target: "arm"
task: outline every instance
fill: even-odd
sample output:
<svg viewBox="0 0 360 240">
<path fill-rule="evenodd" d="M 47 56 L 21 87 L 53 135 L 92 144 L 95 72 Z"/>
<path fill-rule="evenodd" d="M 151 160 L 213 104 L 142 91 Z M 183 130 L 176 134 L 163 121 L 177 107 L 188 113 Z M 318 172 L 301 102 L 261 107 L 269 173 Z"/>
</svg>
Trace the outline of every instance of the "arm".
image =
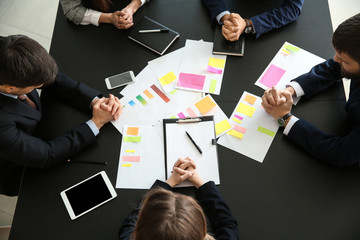
<svg viewBox="0 0 360 240">
<path fill-rule="evenodd" d="M 207 9 L 210 13 L 211 17 L 211 20 L 214 21 L 219 14 L 225 11 L 228 11 L 228 8 L 224 0 L 202 0 L 203 3 Z"/>
<path fill-rule="evenodd" d="M 302 6 L 305 0 L 284 0 L 284 2 L 281 6 L 274 8 L 274 9 L 252 17 L 250 19 L 252 22 L 256 32 L 256 39 L 262 34 L 267 32 L 273 29 L 279 28 L 286 25 L 291 22 L 297 19 L 301 12 Z"/>
<path fill-rule="evenodd" d="M 82 22 L 85 15 L 85 12 L 88 10 L 81 4 L 81 0 L 60 0 L 64 14 L 68 19 L 78 25 Z"/>
<path fill-rule="evenodd" d="M 240 234 L 238 230 L 237 222 L 233 216 L 229 208 L 223 199 L 215 186 L 214 182 L 211 181 L 206 183 L 199 187 L 195 194 L 196 198 L 199 202 L 203 209 L 210 222 L 212 227 L 215 232 L 215 239 L 219 240 L 222 239 L 240 239 Z"/>
</svg>

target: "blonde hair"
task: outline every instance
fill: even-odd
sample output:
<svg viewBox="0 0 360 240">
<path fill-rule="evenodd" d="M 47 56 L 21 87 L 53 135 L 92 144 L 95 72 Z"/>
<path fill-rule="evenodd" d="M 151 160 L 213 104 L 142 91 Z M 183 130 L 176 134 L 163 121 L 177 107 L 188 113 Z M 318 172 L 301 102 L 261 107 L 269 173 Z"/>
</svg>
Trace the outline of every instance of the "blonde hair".
<svg viewBox="0 0 360 240">
<path fill-rule="evenodd" d="M 158 188 L 156 189 L 150 190 L 143 200 L 143 204 L 138 216 L 137 222 L 132 237 L 136 240 L 180 240 L 184 239 L 191 240 L 196 240 L 213 239 L 212 237 L 208 238 L 207 232 L 206 219 L 203 211 L 200 205 L 192 197 Z"/>
</svg>

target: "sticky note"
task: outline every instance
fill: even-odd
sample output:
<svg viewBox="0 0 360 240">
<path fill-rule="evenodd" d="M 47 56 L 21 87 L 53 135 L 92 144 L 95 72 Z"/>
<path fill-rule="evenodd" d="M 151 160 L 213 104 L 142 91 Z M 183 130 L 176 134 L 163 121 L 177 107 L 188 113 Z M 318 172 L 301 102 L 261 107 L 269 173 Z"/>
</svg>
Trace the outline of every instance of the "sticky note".
<svg viewBox="0 0 360 240">
<path fill-rule="evenodd" d="M 263 127 L 259 126 L 257 130 L 260 132 L 270 136 L 273 137 L 275 136 L 275 132 L 274 132 Z"/>
<path fill-rule="evenodd" d="M 232 118 L 232 120 L 240 124 L 241 124 L 242 121 L 237 119 L 238 118 Z"/>
<path fill-rule="evenodd" d="M 140 95 L 136 96 L 136 98 L 142 105 L 146 105 L 147 103 L 145 99 Z"/>
<path fill-rule="evenodd" d="M 177 84 L 180 87 L 189 88 L 198 90 L 202 90 L 204 85 L 205 80 L 205 76 L 203 75 L 191 74 L 185 73 L 181 73 L 180 72 L 179 77 Z"/>
<path fill-rule="evenodd" d="M 213 79 L 212 79 L 210 84 L 209 93 L 214 93 L 216 88 L 217 80 Z"/>
<path fill-rule="evenodd" d="M 214 107 L 216 106 L 216 103 L 208 96 L 206 96 L 206 97 L 199 101 L 200 102 L 195 103 L 195 105 L 202 115 L 206 114 L 208 112 Z"/>
<path fill-rule="evenodd" d="M 186 116 L 181 112 L 177 114 L 179 118 L 186 118 Z"/>
<path fill-rule="evenodd" d="M 236 137 L 240 139 L 242 139 L 244 135 L 243 133 L 233 130 L 231 130 L 226 133 L 232 136 Z"/>
<path fill-rule="evenodd" d="M 257 98 L 251 95 L 247 94 L 244 99 L 244 101 L 248 102 L 249 104 L 254 105 L 255 101 L 256 103 Z"/>
<path fill-rule="evenodd" d="M 149 99 L 152 99 L 153 97 L 153 95 L 147 90 L 145 90 L 144 93 Z"/>
<path fill-rule="evenodd" d="M 123 156 L 122 159 L 122 161 L 131 162 L 140 162 L 140 156 Z"/>
<path fill-rule="evenodd" d="M 300 48 L 292 45 L 286 44 L 285 47 L 286 49 L 292 51 L 297 52 L 301 49 Z"/>
<path fill-rule="evenodd" d="M 231 126 L 227 119 L 224 120 L 220 122 L 215 124 L 215 129 L 216 135 L 220 134 L 232 128 L 231 127 Z"/>
<path fill-rule="evenodd" d="M 128 149 L 126 150 L 125 151 L 125 152 L 130 153 L 135 153 L 135 150 L 132 150 Z"/>
<path fill-rule="evenodd" d="M 174 115 L 169 118 L 172 119 L 176 118 L 176 116 Z"/>
<path fill-rule="evenodd" d="M 134 135 L 134 136 L 138 135 L 139 129 L 139 127 L 128 127 L 127 129 L 127 133 L 125 134 L 130 135 Z"/>
<path fill-rule="evenodd" d="M 285 73 L 286 71 L 272 64 L 271 64 L 260 80 L 259 82 L 263 84 L 267 87 L 270 88 L 276 85 L 278 85 L 277 84 Z"/>
<path fill-rule="evenodd" d="M 240 120 L 244 120 L 242 119 L 244 118 L 238 115 L 234 114 L 234 117 Z"/>
<path fill-rule="evenodd" d="M 237 112 L 241 113 L 250 117 L 252 117 L 255 111 L 255 108 L 251 106 L 247 105 L 243 103 L 240 103 L 236 109 Z"/>
<path fill-rule="evenodd" d="M 141 137 L 140 136 L 136 137 L 129 136 L 125 136 L 124 138 L 124 142 L 141 142 Z"/>
<path fill-rule="evenodd" d="M 290 54 L 290 52 L 283 48 L 282 50 L 281 48 L 281 53 L 286 56 Z"/>
<path fill-rule="evenodd" d="M 242 127 L 235 124 L 234 126 L 234 130 L 235 130 L 244 134 L 245 134 L 247 129 Z"/>
<path fill-rule="evenodd" d="M 225 66 L 225 59 L 211 58 L 210 57 L 208 64 L 209 66 L 217 68 L 224 68 Z"/>
<path fill-rule="evenodd" d="M 152 86 L 151 84 L 151 87 L 160 98 L 166 103 L 168 103 L 170 100 L 157 86 L 153 84 Z"/>
<path fill-rule="evenodd" d="M 133 165 L 131 164 L 123 164 L 120 166 L 125 167 L 131 167 Z"/>
<path fill-rule="evenodd" d="M 170 92 L 172 95 L 173 95 L 179 90 L 176 89 Z"/>
<path fill-rule="evenodd" d="M 207 69 L 208 71 L 216 74 L 222 74 L 222 70 L 220 69 L 214 68 L 216 67 L 208 66 Z"/>
<path fill-rule="evenodd" d="M 128 102 L 130 103 L 129 104 L 132 106 L 136 105 L 134 104 L 136 103 L 132 100 Z"/>
<path fill-rule="evenodd" d="M 193 117 L 197 117 L 197 115 L 192 109 L 192 107 L 191 109 L 190 107 L 185 110 L 188 112 L 189 116 L 195 118 Z"/>
<path fill-rule="evenodd" d="M 167 74 L 160 78 L 159 79 L 160 83 L 164 86 L 169 84 L 175 80 L 176 80 L 177 77 L 176 76 L 174 73 L 175 72 L 170 71 L 172 72 L 167 73 Z"/>
</svg>

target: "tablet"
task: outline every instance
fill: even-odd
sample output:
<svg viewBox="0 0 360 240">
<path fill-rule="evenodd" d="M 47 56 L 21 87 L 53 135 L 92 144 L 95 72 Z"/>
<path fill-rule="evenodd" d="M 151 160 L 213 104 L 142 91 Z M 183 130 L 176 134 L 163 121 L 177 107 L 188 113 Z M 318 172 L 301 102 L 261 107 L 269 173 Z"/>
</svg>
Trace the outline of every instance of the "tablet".
<svg viewBox="0 0 360 240">
<path fill-rule="evenodd" d="M 111 183 L 104 170 L 88 178 L 65 190 L 60 193 L 71 219 L 73 220 L 83 215 L 105 203 L 113 199 L 117 196 L 116 192 Z"/>
</svg>

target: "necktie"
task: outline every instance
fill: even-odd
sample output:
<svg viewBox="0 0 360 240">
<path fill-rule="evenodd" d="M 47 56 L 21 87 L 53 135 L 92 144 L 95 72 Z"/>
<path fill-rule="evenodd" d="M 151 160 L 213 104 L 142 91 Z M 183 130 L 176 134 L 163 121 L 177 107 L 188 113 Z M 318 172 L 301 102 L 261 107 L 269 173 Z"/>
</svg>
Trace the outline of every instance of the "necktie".
<svg viewBox="0 0 360 240">
<path fill-rule="evenodd" d="M 29 105 L 31 107 L 35 109 L 37 109 L 36 104 L 25 95 L 19 95 L 18 98 L 22 101 Z"/>
</svg>

